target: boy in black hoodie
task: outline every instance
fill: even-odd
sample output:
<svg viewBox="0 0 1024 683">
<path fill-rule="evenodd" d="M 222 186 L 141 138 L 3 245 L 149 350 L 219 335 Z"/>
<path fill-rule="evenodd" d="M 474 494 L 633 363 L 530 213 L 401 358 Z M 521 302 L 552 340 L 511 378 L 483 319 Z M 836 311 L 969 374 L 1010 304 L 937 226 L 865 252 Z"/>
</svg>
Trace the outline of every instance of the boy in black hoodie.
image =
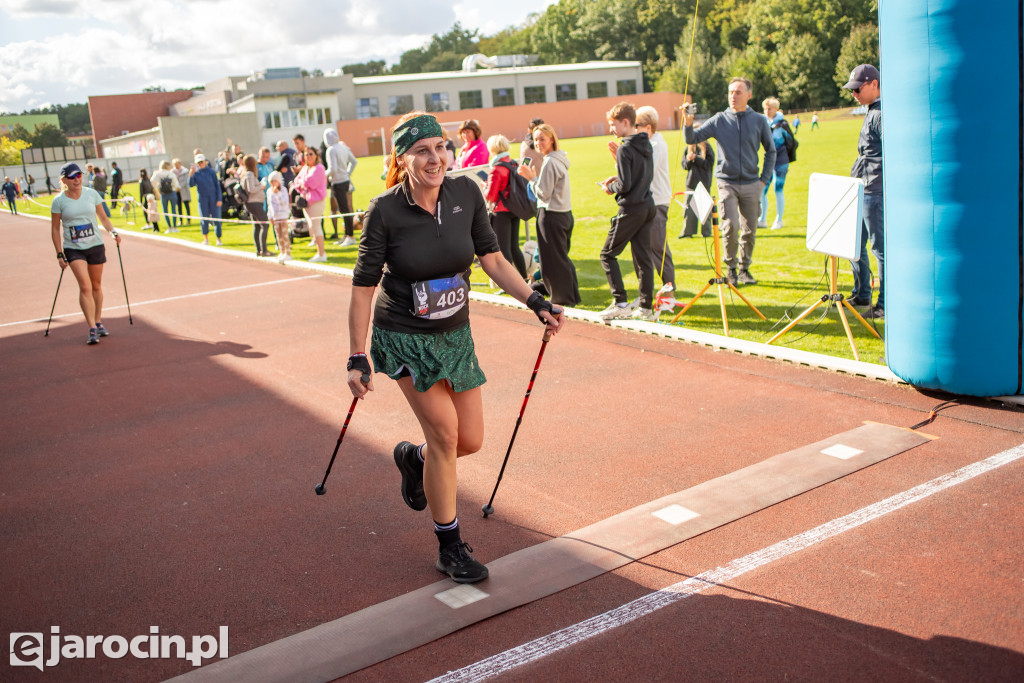
<svg viewBox="0 0 1024 683">
<path fill-rule="evenodd" d="M 653 311 L 654 257 L 650 245 L 650 234 L 656 211 L 650 188 L 653 177 L 653 150 L 647 134 L 635 132 L 636 109 L 630 104 L 622 101 L 607 113 L 610 130 L 623 143 L 609 142 L 609 149 L 615 154 L 617 175 L 600 182 L 607 194 L 614 194 L 619 208 L 618 212 L 611 220 L 611 226 L 605 243 L 600 253 L 600 259 L 608 280 L 614 302 L 600 314 L 605 321 L 631 317 L 652 322 L 658 318 Z M 640 302 L 636 312 L 630 310 L 626 291 L 617 259 L 628 243 L 631 248 L 634 266 L 639 281 Z"/>
</svg>

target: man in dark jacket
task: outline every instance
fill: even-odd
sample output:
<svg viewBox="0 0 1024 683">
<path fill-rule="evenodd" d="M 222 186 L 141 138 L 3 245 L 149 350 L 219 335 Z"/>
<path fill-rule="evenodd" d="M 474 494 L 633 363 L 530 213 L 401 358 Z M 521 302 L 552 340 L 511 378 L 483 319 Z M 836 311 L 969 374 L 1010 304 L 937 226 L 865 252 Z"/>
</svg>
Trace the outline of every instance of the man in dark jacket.
<svg viewBox="0 0 1024 683">
<path fill-rule="evenodd" d="M 600 253 L 600 260 L 605 271 L 614 301 L 600 316 L 607 321 L 632 317 L 650 321 L 657 320 L 653 310 L 654 258 L 651 246 L 651 231 L 656 212 L 651 190 L 653 175 L 653 149 L 647 134 L 635 132 L 636 112 L 630 103 L 620 102 L 607 115 L 611 131 L 622 143 L 609 142 L 609 149 L 615 152 L 617 175 L 608 178 L 601 183 L 607 194 L 614 194 L 619 210 L 611 220 L 611 226 L 605 243 Z M 628 243 L 630 245 L 640 290 L 640 305 L 634 313 L 628 308 L 628 298 L 617 259 Z"/>
<path fill-rule="evenodd" d="M 111 173 L 110 177 L 111 183 L 111 197 L 112 201 L 117 199 L 123 183 L 123 176 L 122 172 L 118 167 L 116 162 L 111 162 Z"/>
<path fill-rule="evenodd" d="M 861 178 L 864 182 L 864 212 L 861 233 L 861 250 L 859 260 L 851 261 L 854 277 L 854 291 L 849 300 L 853 305 L 871 306 L 871 271 L 867 248 L 870 237 L 871 249 L 877 260 L 879 273 L 879 289 L 876 304 L 867 311 L 866 317 L 884 318 L 884 246 L 882 164 L 882 135 L 879 72 L 872 64 L 861 64 L 852 71 L 849 80 L 843 87 L 850 90 L 857 102 L 868 107 L 862 126 L 858 143 L 858 156 L 851 171 L 851 177 Z"/>
<path fill-rule="evenodd" d="M 695 132 L 692 127 L 694 114 L 688 112 L 683 116 L 685 142 L 692 145 L 715 137 L 718 144 L 716 170 L 725 254 L 729 283 L 758 284 L 749 271 L 756 239 L 757 222 L 760 211 L 760 195 L 773 174 L 776 152 L 768 120 L 747 105 L 753 93 L 750 81 L 744 78 L 732 78 L 729 84 L 729 108 L 712 116 Z M 764 147 L 763 168 L 758 170 L 758 147 Z"/>
</svg>

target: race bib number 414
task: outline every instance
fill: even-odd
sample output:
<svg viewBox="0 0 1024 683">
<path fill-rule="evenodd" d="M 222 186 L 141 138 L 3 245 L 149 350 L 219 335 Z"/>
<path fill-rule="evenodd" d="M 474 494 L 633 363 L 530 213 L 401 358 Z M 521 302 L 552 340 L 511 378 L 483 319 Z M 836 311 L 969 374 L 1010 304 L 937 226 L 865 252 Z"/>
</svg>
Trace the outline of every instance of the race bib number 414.
<svg viewBox="0 0 1024 683">
<path fill-rule="evenodd" d="M 71 241 L 76 242 L 94 236 L 95 232 L 94 226 L 91 224 L 84 224 L 86 225 L 74 226 L 70 226 L 69 229 Z"/>
<path fill-rule="evenodd" d="M 413 312 L 418 317 L 429 319 L 443 319 L 453 315 L 466 305 L 468 300 L 469 286 L 461 275 L 448 278 L 443 278 L 427 281 L 416 282 L 412 284 L 413 305 Z"/>
</svg>

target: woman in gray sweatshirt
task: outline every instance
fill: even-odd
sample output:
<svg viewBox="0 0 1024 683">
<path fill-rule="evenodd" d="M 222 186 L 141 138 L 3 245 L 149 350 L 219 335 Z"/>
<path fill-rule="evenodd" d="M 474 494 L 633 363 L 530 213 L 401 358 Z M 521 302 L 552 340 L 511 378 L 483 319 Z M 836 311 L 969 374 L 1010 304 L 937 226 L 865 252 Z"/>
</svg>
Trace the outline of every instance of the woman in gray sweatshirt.
<svg viewBox="0 0 1024 683">
<path fill-rule="evenodd" d="M 517 172 L 529 181 L 538 201 L 537 229 L 542 278 L 552 303 L 562 306 L 577 306 L 581 301 L 575 266 L 569 257 L 574 219 L 571 207 L 571 197 L 568 173 L 569 161 L 565 152 L 558 149 L 557 135 L 549 124 L 541 124 L 533 130 L 535 149 L 543 155 L 543 160 L 539 173 L 532 166 L 520 165 Z"/>
</svg>

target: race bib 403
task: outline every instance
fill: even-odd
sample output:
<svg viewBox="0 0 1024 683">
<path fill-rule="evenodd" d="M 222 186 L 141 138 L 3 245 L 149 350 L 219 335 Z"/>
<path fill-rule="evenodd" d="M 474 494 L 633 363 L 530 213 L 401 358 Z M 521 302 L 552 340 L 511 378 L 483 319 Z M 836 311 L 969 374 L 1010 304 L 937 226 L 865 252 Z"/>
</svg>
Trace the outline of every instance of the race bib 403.
<svg viewBox="0 0 1024 683">
<path fill-rule="evenodd" d="M 461 275 L 450 277 L 412 283 L 413 307 L 413 313 L 418 317 L 429 319 L 441 319 L 449 317 L 459 311 L 468 301 L 469 286 Z"/>
</svg>

